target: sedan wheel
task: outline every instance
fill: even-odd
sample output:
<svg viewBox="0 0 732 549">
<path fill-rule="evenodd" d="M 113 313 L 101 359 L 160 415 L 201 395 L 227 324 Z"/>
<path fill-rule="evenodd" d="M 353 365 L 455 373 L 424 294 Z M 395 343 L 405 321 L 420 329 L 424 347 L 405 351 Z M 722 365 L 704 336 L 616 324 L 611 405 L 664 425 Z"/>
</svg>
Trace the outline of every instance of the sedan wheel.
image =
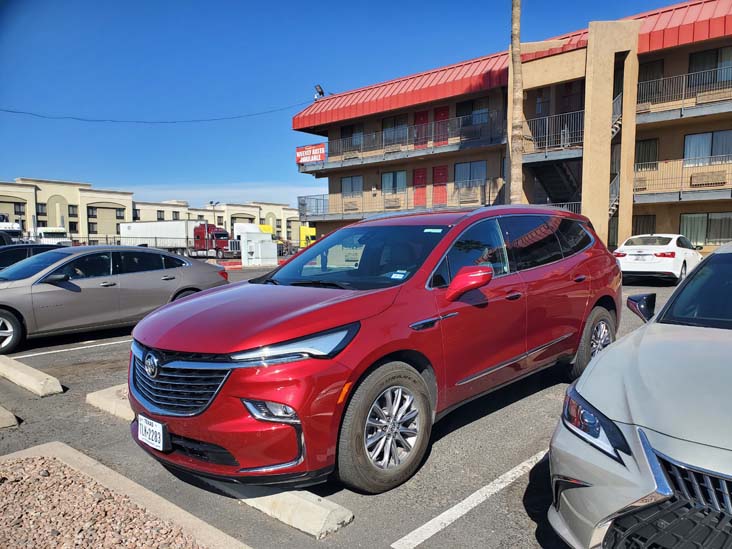
<svg viewBox="0 0 732 549">
<path fill-rule="evenodd" d="M 419 435 L 419 428 L 418 421 L 419 411 L 412 393 L 406 388 L 400 386 L 387 388 L 373 403 L 367 419 L 364 434 L 364 445 L 370 460 L 375 466 L 381 469 L 389 469 L 399 466 L 409 455 L 412 450 Z"/>
<path fill-rule="evenodd" d="M 603 307 L 597 305 L 590 313 L 586 319 L 579 346 L 575 359 L 570 368 L 570 376 L 573 380 L 579 377 L 593 358 L 601 351 L 615 340 L 616 334 L 615 315 Z"/>
<path fill-rule="evenodd" d="M 687 274 L 687 266 L 685 262 L 682 265 L 679 276 L 677 279 L 676 283 L 679 284 L 686 278 Z"/>
<path fill-rule="evenodd" d="M 0 310 L 0 354 L 7 354 L 13 352 L 21 342 L 23 338 L 23 330 L 20 322 L 15 315 L 8 311 L 4 310 Z"/>
<path fill-rule="evenodd" d="M 594 326 L 590 342 L 590 354 L 592 358 L 603 349 L 612 343 L 613 339 L 610 327 L 606 320 L 601 320 Z"/>
</svg>

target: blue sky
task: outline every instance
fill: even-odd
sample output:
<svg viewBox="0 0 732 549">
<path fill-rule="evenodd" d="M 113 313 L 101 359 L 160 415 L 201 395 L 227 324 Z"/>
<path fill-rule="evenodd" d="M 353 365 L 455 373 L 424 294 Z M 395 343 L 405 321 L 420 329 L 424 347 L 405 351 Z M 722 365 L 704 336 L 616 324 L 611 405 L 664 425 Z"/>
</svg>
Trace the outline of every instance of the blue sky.
<svg viewBox="0 0 732 549">
<path fill-rule="evenodd" d="M 0 108 L 96 118 L 137 119 L 188 119 L 234 115 L 277 108 L 311 100 L 316 82 L 328 92 L 342 91 L 505 49 L 509 41 L 510 0 L 479 2 L 461 0 L 384 2 L 278 1 L 274 2 L 158 0 L 103 1 L 99 0 L 0 0 Z M 265 200 L 295 203 L 297 195 L 323 192 L 326 182 L 296 172 L 294 147 L 319 141 L 318 137 L 291 131 L 291 117 L 300 109 L 292 108 L 272 114 L 216 123 L 160 125 L 103 124 L 50 120 L 0 113 L 0 181 L 10 181 L 19 176 L 92 182 L 96 187 L 133 190 L 139 200 L 187 199 L 192 202 Z M 596 0 L 523 0 L 523 41 L 538 40 L 585 27 L 588 21 L 614 19 L 671 3 L 655 0 L 601 2 Z"/>
</svg>

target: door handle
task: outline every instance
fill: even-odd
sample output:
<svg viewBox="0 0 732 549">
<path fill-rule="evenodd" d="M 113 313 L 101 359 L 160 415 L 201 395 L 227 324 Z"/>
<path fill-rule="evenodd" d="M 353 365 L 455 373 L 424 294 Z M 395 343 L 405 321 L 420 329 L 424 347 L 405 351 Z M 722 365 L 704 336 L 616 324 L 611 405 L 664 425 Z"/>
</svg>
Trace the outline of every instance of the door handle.
<svg viewBox="0 0 732 549">
<path fill-rule="evenodd" d="M 166 275 L 161 278 L 161 280 L 167 281 L 174 280 L 175 278 L 175 276 Z"/>
<path fill-rule="evenodd" d="M 587 279 L 586 275 L 579 275 L 575 277 L 574 282 L 579 283 L 583 282 Z"/>
<path fill-rule="evenodd" d="M 516 292 L 506 296 L 506 299 L 510 301 L 514 301 L 519 299 L 523 296 L 522 295 L 520 292 Z"/>
<path fill-rule="evenodd" d="M 98 285 L 101 287 L 111 287 L 116 286 L 116 282 L 103 282 Z"/>
</svg>

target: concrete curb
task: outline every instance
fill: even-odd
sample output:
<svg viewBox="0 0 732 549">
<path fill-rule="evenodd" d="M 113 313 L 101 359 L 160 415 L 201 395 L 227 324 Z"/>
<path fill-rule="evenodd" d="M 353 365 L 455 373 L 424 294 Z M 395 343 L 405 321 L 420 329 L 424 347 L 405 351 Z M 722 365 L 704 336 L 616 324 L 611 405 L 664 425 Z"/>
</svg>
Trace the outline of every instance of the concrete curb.
<svg viewBox="0 0 732 549">
<path fill-rule="evenodd" d="M 0 406 L 0 429 L 3 428 L 18 427 L 17 417 L 11 412 L 4 408 L 5 407 Z"/>
<path fill-rule="evenodd" d="M 159 518 L 174 523 L 208 549 L 251 549 L 251 548 L 147 489 L 80 452 L 61 442 L 51 442 L 0 457 L 0 460 L 6 460 L 39 456 L 54 457 L 80 472 L 92 478 L 107 488 L 130 498 L 134 503 L 146 509 Z"/>
<path fill-rule="evenodd" d="M 128 388 L 126 383 L 125 383 L 87 394 L 86 397 L 86 403 L 127 421 L 133 421 L 135 416 L 129 404 L 128 397 Z"/>
<path fill-rule="evenodd" d="M 0 356 L 0 376 L 5 378 L 17 385 L 33 393 L 42 397 L 64 392 L 59 381 L 59 380 L 9 357 L 5 356 Z"/>
<path fill-rule="evenodd" d="M 354 516 L 351 511 L 335 503 L 307 491 L 300 490 L 286 491 L 263 487 L 234 485 L 209 479 L 204 481 L 221 492 L 286 524 L 310 535 L 317 539 L 321 539 L 347 525 L 353 521 Z"/>
</svg>

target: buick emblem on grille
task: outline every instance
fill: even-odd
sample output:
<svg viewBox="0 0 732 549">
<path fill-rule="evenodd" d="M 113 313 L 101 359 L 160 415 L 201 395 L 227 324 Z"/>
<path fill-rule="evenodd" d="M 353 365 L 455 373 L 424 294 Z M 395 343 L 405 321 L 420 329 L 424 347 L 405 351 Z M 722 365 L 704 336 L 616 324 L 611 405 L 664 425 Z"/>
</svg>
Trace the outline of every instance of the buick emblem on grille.
<svg viewBox="0 0 732 549">
<path fill-rule="evenodd" d="M 144 361 L 144 365 L 145 371 L 149 377 L 154 379 L 158 376 L 159 370 L 159 361 L 157 356 L 153 352 L 148 352 L 145 356 Z"/>
</svg>

